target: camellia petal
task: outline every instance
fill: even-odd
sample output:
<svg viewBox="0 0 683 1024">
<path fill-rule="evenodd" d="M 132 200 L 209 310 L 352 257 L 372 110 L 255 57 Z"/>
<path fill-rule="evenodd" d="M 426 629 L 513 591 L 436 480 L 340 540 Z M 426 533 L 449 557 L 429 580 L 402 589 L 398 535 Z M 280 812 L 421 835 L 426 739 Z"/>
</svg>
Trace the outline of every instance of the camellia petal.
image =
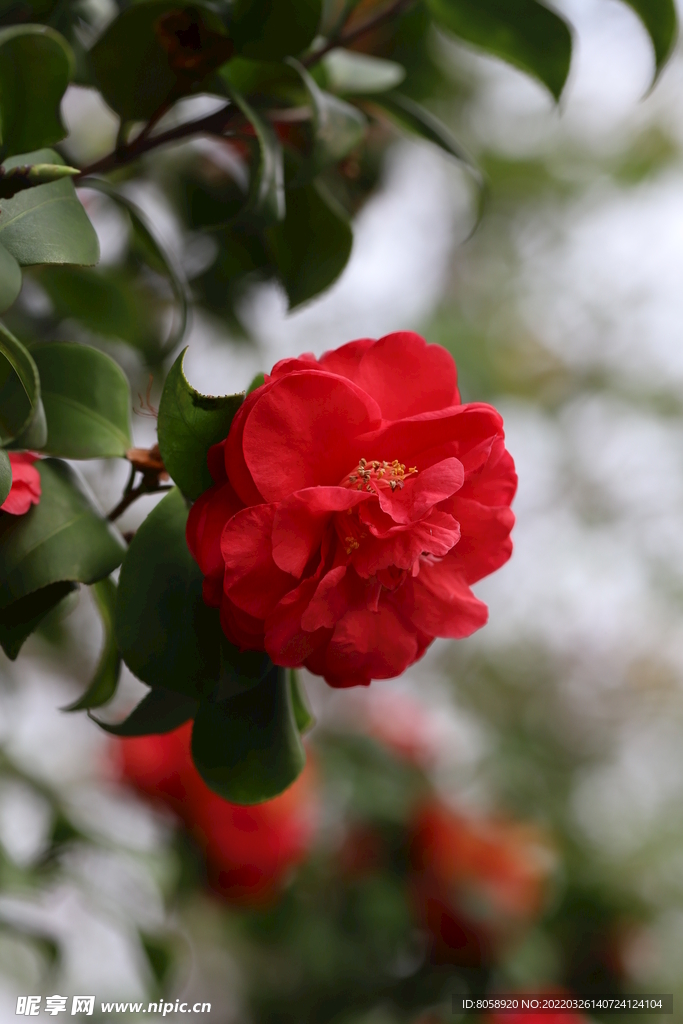
<svg viewBox="0 0 683 1024">
<path fill-rule="evenodd" d="M 39 503 L 41 495 L 41 485 L 40 476 L 33 464 L 37 461 L 37 456 L 27 453 L 20 453 L 8 452 L 12 475 L 12 483 L 10 491 L 5 500 L 0 507 L 0 511 L 15 515 L 22 515 L 29 511 L 30 507 Z"/>
</svg>

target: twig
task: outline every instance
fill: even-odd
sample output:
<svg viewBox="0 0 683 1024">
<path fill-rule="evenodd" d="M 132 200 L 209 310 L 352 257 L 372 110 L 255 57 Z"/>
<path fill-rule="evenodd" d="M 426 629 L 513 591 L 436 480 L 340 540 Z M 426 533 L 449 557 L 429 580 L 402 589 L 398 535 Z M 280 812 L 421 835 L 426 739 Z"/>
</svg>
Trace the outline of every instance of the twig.
<svg viewBox="0 0 683 1024">
<path fill-rule="evenodd" d="M 348 46 L 367 33 L 401 14 L 413 4 L 416 0 L 395 0 L 395 2 L 360 25 L 331 37 L 322 48 L 301 59 L 301 63 L 307 68 L 312 66 L 322 59 L 327 53 L 336 48 Z"/>
<path fill-rule="evenodd" d="M 143 480 L 139 485 L 124 495 L 119 503 L 107 516 L 108 521 L 113 522 L 121 516 L 134 501 L 143 496 L 172 490 L 174 485 L 170 484 L 166 485 L 160 485 L 157 483 L 150 486 Z"/>
</svg>

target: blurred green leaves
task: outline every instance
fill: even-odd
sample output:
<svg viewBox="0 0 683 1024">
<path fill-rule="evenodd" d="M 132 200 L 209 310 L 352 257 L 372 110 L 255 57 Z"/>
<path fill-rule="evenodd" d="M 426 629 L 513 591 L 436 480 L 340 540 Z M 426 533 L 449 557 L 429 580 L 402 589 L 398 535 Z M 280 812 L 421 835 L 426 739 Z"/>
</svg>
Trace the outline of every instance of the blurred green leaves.
<svg viewBox="0 0 683 1024">
<path fill-rule="evenodd" d="M 121 663 L 121 658 L 114 634 L 114 618 L 117 588 L 112 579 L 108 577 L 93 584 L 91 590 L 103 625 L 104 639 L 102 651 L 92 679 L 85 693 L 78 699 L 62 710 L 69 711 L 77 711 L 101 706 L 109 701 L 114 695 L 118 681 Z"/>
<path fill-rule="evenodd" d="M 158 421 L 158 439 L 164 465 L 184 495 L 194 500 L 214 484 L 206 462 L 209 448 L 227 437 L 232 420 L 244 397 L 243 393 L 219 397 L 202 395 L 189 384 L 183 373 L 184 350 L 175 361 L 166 379 L 160 402 Z"/>
<path fill-rule="evenodd" d="M 5 446 L 16 440 L 28 429 L 38 410 L 40 401 L 40 383 L 36 365 L 28 350 L 0 323 L 0 444 Z"/>
<path fill-rule="evenodd" d="M 12 473 L 10 461 L 6 452 L 0 448 L 0 505 L 5 501 L 10 491 L 12 483 Z"/>
<path fill-rule="evenodd" d="M 87 459 L 123 456 L 132 445 L 130 430 L 130 389 L 127 379 L 120 368 L 109 356 L 89 346 L 66 343 L 52 343 L 35 347 L 33 354 L 40 376 L 42 398 L 46 416 L 48 433 L 45 450 L 50 454 L 73 459 Z"/>
<path fill-rule="evenodd" d="M 677 15 L 674 0 L 624 0 L 636 13 L 647 30 L 652 42 L 654 50 L 656 70 L 655 75 L 655 81 L 672 52 L 677 37 Z"/>
<path fill-rule="evenodd" d="M 316 36 L 322 15 L 323 0 L 235 0 L 232 10 L 231 31 L 238 52 L 246 57 L 269 61 L 278 60 L 289 55 L 297 55 L 306 49 Z"/>
</svg>

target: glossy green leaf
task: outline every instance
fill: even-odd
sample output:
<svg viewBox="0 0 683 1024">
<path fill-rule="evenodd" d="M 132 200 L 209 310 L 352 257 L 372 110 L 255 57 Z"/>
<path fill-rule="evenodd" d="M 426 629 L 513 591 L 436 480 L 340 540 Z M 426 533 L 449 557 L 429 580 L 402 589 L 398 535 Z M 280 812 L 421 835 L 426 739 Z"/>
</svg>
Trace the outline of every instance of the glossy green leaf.
<svg viewBox="0 0 683 1024">
<path fill-rule="evenodd" d="M 233 90 L 232 97 L 254 129 L 258 146 L 258 157 L 255 163 L 250 169 L 250 182 L 248 195 L 244 206 L 235 221 L 236 223 L 266 225 L 270 223 L 281 221 L 285 214 L 284 197 L 284 177 L 282 148 L 272 127 L 263 119 L 256 112 L 239 93 Z"/>
<path fill-rule="evenodd" d="M 210 787 L 226 799 L 239 804 L 254 804 L 273 798 L 290 786 L 301 772 L 305 763 L 305 754 L 295 719 L 287 670 L 274 666 L 266 678 L 257 686 L 228 700 L 202 703 L 196 715 L 192 736 L 192 755 L 199 772 Z"/>
<path fill-rule="evenodd" d="M 0 199 L 8 199 L 21 191 L 66 178 L 75 178 L 80 174 L 79 169 L 64 165 L 39 163 L 40 164 L 20 164 L 8 169 L 4 166 L 0 168 Z"/>
<path fill-rule="evenodd" d="M 16 259 L 0 244 L 0 313 L 4 312 L 14 303 L 20 292 L 22 284 L 22 277 L 20 268 Z"/>
<path fill-rule="evenodd" d="M 353 238 L 351 227 L 343 211 L 317 181 L 304 187 L 288 190 L 286 219 L 268 231 L 268 239 L 279 274 L 288 296 L 290 309 L 300 305 L 327 289 L 342 272 L 350 256 Z"/>
<path fill-rule="evenodd" d="M 118 532 L 104 517 L 95 504 L 86 486 L 74 469 L 66 463 L 55 459 L 46 459 L 35 463 L 41 478 L 41 500 L 22 516 L 0 515 L 0 609 L 52 583 L 67 581 L 91 584 L 109 575 L 122 562 L 125 546 Z"/>
<path fill-rule="evenodd" d="M 162 18 L 169 13 L 187 10 L 195 12 L 212 33 L 220 37 L 226 34 L 222 21 L 211 7 L 197 0 L 191 3 L 175 0 L 144 0 L 125 8 L 108 27 L 89 53 L 89 66 L 93 80 L 109 105 L 124 121 L 147 120 L 165 103 L 193 91 L 202 74 L 188 76 L 173 68 L 169 52 L 161 43 Z M 207 50 L 206 75 L 214 70 L 223 60 L 212 60 Z"/>
<path fill-rule="evenodd" d="M 77 589 L 77 584 L 70 582 L 55 582 L 19 600 L 0 610 L 0 645 L 11 660 L 15 660 L 24 642 L 35 630 L 47 615 L 52 611 L 71 593 Z"/>
<path fill-rule="evenodd" d="M 42 450 L 47 440 L 47 423 L 42 398 L 39 398 L 33 415 L 27 427 L 8 445 L 8 449 L 20 451 L 27 450 Z"/>
<path fill-rule="evenodd" d="M 29 351 L 0 323 L 0 444 L 7 445 L 22 434 L 28 428 L 36 413 L 40 398 L 40 385 L 38 373 L 35 363 Z"/>
<path fill-rule="evenodd" d="M 195 697 L 213 688 L 218 681 L 220 668 L 220 633 L 217 610 L 206 606 L 202 598 L 202 573 L 190 553 L 185 538 L 187 506 L 179 490 L 173 489 L 153 510 L 135 534 L 121 567 L 116 608 L 116 637 L 123 659 L 134 674 L 150 686 L 160 686 Z"/>
<path fill-rule="evenodd" d="M 123 722 L 116 724 L 103 722 L 88 712 L 90 716 L 104 731 L 117 736 L 130 737 L 171 732 L 195 716 L 198 706 L 196 701 L 182 694 L 156 686 L 143 699 Z"/>
<path fill-rule="evenodd" d="M 678 24 L 676 9 L 674 0 L 624 0 L 636 13 L 645 27 L 651 39 L 654 48 L 656 68 L 655 78 L 658 76 L 671 54 L 676 40 Z"/>
<path fill-rule="evenodd" d="M 12 483 L 12 475 L 11 464 L 8 455 L 4 450 L 0 449 L 0 506 L 5 501 L 10 491 Z"/>
<path fill-rule="evenodd" d="M 99 245 L 96 233 L 77 197 L 73 182 L 68 177 L 18 193 L 15 197 L 0 203 L 0 242 L 22 266 L 47 263 L 93 265 L 99 260 Z M 53 150 L 40 150 L 4 161 L 5 168 L 25 163 L 65 163 Z"/>
<path fill-rule="evenodd" d="M 292 669 L 289 672 L 289 683 L 291 691 L 292 704 L 297 727 L 300 733 L 303 734 L 310 730 L 315 724 L 316 720 L 311 709 L 306 692 L 301 681 L 300 677 L 296 671 Z"/>
<path fill-rule="evenodd" d="M 241 651 L 227 640 L 222 633 L 220 637 L 221 653 L 221 661 L 220 678 L 218 684 L 211 693 L 211 699 L 218 701 L 235 696 L 259 684 L 272 669 L 273 664 L 266 652 L 258 651 Z"/>
<path fill-rule="evenodd" d="M 330 164 L 336 163 L 349 154 L 363 140 L 367 121 L 361 111 L 335 96 L 320 89 L 312 77 L 298 62 L 291 60 L 306 88 L 313 113 L 313 146 L 306 170 L 311 177 Z"/>
<path fill-rule="evenodd" d="M 104 632 L 104 645 L 94 675 L 86 691 L 79 699 L 61 710 L 67 711 L 77 711 L 102 706 L 112 699 L 116 691 L 120 672 L 121 660 L 114 634 L 114 619 L 117 587 L 113 581 L 108 577 L 92 585 L 91 590 L 99 612 Z"/>
<path fill-rule="evenodd" d="M 193 500 L 214 484 L 207 465 L 207 455 L 209 448 L 227 437 L 234 415 L 244 399 L 244 393 L 219 397 L 202 395 L 189 384 L 183 372 L 184 350 L 177 358 L 167 376 L 159 405 L 158 436 L 162 459 L 171 477 L 185 495 Z"/>
<path fill-rule="evenodd" d="M 536 0 L 427 0 L 427 6 L 439 25 L 466 41 L 512 64 L 535 77 L 545 85 L 557 100 L 560 96 L 568 75 L 571 60 L 572 40 L 570 29 L 564 20 L 552 10 Z"/>
<path fill-rule="evenodd" d="M 176 302 L 177 315 L 168 338 L 163 346 L 162 355 L 167 355 L 174 351 L 182 341 L 187 327 L 189 312 L 188 298 L 189 288 L 181 265 L 159 240 L 151 224 L 141 209 L 132 201 L 101 179 L 87 178 L 83 187 L 92 189 L 106 195 L 127 212 L 131 222 L 134 240 L 142 251 L 145 259 L 156 272 L 163 274 L 167 277 Z"/>
<path fill-rule="evenodd" d="M 246 57 L 268 61 L 275 61 L 289 55 L 297 55 L 306 49 L 316 36 L 321 20 L 323 0 L 236 0 L 232 9 L 231 34 L 236 44 L 237 51 Z"/>
<path fill-rule="evenodd" d="M 130 388 L 124 373 L 109 356 L 92 347 L 71 343 L 51 343 L 35 347 L 33 354 L 40 375 L 42 399 L 46 415 L 48 435 L 45 450 L 50 454 L 73 459 L 123 457 L 132 444 L 130 429 Z"/>
<path fill-rule="evenodd" d="M 386 91 L 394 88 L 404 80 L 406 72 L 401 64 L 366 54 L 359 53 L 339 48 L 331 51 L 324 57 L 322 62 L 328 87 L 333 91 L 345 94 L 367 94 Z"/>
<path fill-rule="evenodd" d="M 0 150 L 4 156 L 22 153 L 58 142 L 66 136 L 66 130 L 60 118 L 60 102 L 75 70 L 73 54 L 66 40 L 57 32 L 47 26 L 23 24 L 0 30 Z M 23 163 L 34 162 L 22 159 Z"/>
</svg>

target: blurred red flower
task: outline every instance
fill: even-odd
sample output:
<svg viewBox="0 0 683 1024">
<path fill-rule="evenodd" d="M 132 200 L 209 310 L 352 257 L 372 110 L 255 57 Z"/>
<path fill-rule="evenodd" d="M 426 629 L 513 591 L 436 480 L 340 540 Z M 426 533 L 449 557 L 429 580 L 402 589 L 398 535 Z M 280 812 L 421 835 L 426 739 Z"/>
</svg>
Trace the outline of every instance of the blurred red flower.
<svg viewBox="0 0 683 1024">
<path fill-rule="evenodd" d="M 487 961 L 492 946 L 511 928 L 527 922 L 540 912 L 553 857 L 547 840 L 534 826 L 510 822 L 469 818 L 434 800 L 419 807 L 414 818 L 410 851 L 413 896 L 419 916 L 432 937 L 434 957 L 439 961 L 478 964 Z"/>
<path fill-rule="evenodd" d="M 306 667 L 334 686 L 348 686 L 396 676 L 420 657 L 435 637 L 464 638 L 486 623 L 487 607 L 473 595 L 470 585 L 500 567 L 511 555 L 512 501 L 516 485 L 515 467 L 505 447 L 501 417 L 490 405 L 460 403 L 453 358 L 443 349 L 407 332 L 352 342 L 317 359 L 309 354 L 277 363 L 263 385 L 249 395 L 235 416 L 227 439 L 209 452 L 209 467 L 216 483 L 191 508 L 187 530 L 188 545 L 205 575 L 204 596 L 207 603 L 220 607 L 222 628 L 230 640 L 244 649 L 265 649 L 277 665 Z"/>
<path fill-rule="evenodd" d="M 39 503 L 41 495 L 41 485 L 40 476 L 33 464 L 39 457 L 29 453 L 20 453 L 8 452 L 12 473 L 12 483 L 10 491 L 6 499 L 0 506 L 0 510 L 15 515 L 25 514 L 31 506 Z"/>
<path fill-rule="evenodd" d="M 212 888 L 234 903 L 252 905 L 266 903 L 277 894 L 289 870 L 304 859 L 310 848 L 317 824 L 317 803 L 314 771 L 309 757 L 303 773 L 289 789 L 275 799 L 249 807 L 231 804 L 207 787 L 191 761 L 190 742 L 192 723 L 188 723 L 173 732 L 121 740 L 118 746 L 122 775 L 139 791 L 171 808 L 183 821 L 205 856 L 209 882 Z"/>
</svg>

